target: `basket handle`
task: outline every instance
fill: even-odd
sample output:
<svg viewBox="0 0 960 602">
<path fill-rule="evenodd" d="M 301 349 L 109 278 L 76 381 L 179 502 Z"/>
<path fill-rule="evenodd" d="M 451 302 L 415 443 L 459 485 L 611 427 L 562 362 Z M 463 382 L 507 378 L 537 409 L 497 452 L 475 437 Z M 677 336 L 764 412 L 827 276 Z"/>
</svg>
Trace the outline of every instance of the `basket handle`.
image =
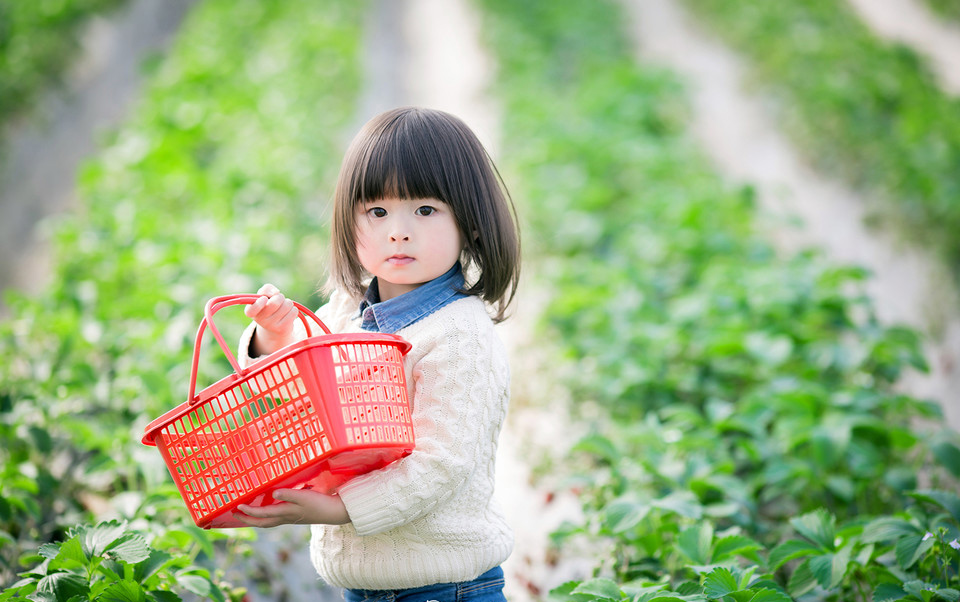
<svg viewBox="0 0 960 602">
<path fill-rule="evenodd" d="M 246 370 L 241 368 L 236 358 L 230 350 L 216 326 L 213 320 L 213 315 L 222 309 L 230 306 L 243 304 L 248 305 L 252 304 L 263 295 L 251 294 L 237 294 L 211 298 L 206 304 L 204 312 L 204 317 L 199 326 L 195 343 L 191 372 L 188 400 L 190 404 L 195 404 L 200 400 L 196 393 L 196 380 L 198 369 L 200 348 L 205 328 L 208 324 L 222 350 L 236 373 L 241 376 Z M 325 334 L 331 334 L 330 330 L 311 310 L 299 303 L 294 301 L 294 305 L 299 311 L 299 318 L 304 325 L 309 336 L 313 336 L 313 330 L 307 319 L 308 317 L 316 323 Z"/>
</svg>

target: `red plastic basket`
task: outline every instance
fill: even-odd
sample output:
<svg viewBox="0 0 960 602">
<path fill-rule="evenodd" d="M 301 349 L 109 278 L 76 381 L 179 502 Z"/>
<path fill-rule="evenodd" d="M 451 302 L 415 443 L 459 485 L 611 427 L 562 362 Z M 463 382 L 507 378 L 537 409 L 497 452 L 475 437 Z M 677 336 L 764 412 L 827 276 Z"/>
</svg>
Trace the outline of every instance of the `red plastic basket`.
<svg viewBox="0 0 960 602">
<path fill-rule="evenodd" d="M 213 315 L 226 306 L 255 303 L 258 295 L 233 295 L 210 299 L 197 332 L 187 401 L 148 424 L 142 442 L 159 450 L 196 524 L 202 528 L 243 527 L 231 512 L 240 504 L 266 505 L 274 502 L 270 492 L 281 487 L 308 488 L 330 493 L 351 478 L 384 466 L 412 452 L 414 439 L 402 358 L 412 346 L 398 335 L 370 333 L 333 335 L 314 313 L 300 304 L 296 305 L 309 336 L 241 369 L 213 322 Z M 235 372 L 196 394 L 196 380 L 201 342 L 208 324 Z M 326 334 L 314 336 L 309 317 Z"/>
</svg>

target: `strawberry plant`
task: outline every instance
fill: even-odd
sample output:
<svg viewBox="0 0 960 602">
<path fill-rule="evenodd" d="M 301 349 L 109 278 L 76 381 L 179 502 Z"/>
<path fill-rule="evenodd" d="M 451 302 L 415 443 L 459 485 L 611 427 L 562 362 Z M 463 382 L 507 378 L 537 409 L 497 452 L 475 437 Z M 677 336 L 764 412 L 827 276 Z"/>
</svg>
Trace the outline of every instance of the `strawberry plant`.
<svg viewBox="0 0 960 602">
<path fill-rule="evenodd" d="M 229 599 L 239 601 L 244 597 L 244 590 L 229 590 L 225 592 L 215 582 L 207 570 L 192 564 L 189 556 L 169 553 L 149 545 L 143 534 L 129 529 L 125 524 L 113 521 L 90 525 L 80 525 L 69 530 L 63 541 L 44 544 L 37 554 L 44 560 L 30 571 L 23 573 L 20 580 L 0 594 L 0 600 L 30 599 L 36 602 L 58 602 L 70 600 L 110 601 L 131 600 L 169 602 L 181 600 L 178 591 L 221 602 Z"/>
</svg>

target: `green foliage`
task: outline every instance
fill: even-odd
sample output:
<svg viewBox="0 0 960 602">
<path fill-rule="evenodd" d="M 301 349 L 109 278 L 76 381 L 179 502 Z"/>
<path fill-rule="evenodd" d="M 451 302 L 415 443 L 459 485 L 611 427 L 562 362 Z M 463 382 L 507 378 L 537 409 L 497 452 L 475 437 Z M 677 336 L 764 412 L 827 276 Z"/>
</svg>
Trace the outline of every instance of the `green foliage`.
<svg viewBox="0 0 960 602">
<path fill-rule="evenodd" d="M 620 599 L 785 600 L 810 594 L 826 600 L 864 600 L 881 584 L 920 581 L 948 591 L 957 579 L 955 569 L 935 578 L 918 563 L 887 565 L 898 549 L 924 559 L 929 551 L 902 541 L 863 544 L 855 534 L 869 520 L 892 516 L 923 496 L 946 503 L 941 488 L 952 487 L 960 447 L 955 432 L 928 432 L 921 425 L 940 419 L 939 406 L 901 394 L 894 386 L 905 372 L 927 370 L 918 333 L 878 322 L 863 286 L 869 275 L 861 268 L 831 265 L 814 252 L 780 256 L 755 228 L 752 190 L 731 190 L 707 166 L 682 130 L 686 112 L 682 89 L 667 74 L 637 67 L 617 34 L 621 18 L 613 3 L 595 2 L 560 8 L 557 3 L 486 0 L 489 46 L 502 54 L 500 95 L 505 99 L 505 171 L 535 239 L 539 275 L 554 292 L 546 306 L 547 338 L 559 347 L 565 381 L 588 415 L 601 415 L 596 430 L 573 448 L 567 477 L 584 502 L 585 521 L 562 526 L 554 535 L 555 544 L 567 550 L 586 538 L 610 553 L 597 559 L 596 581 L 569 584 L 551 594 L 558 600 Z M 921 473 L 941 493 L 915 493 Z M 551 102 L 530 102 L 532 89 Z"/>
<path fill-rule="evenodd" d="M 943 92 L 923 62 L 909 49 L 877 39 L 842 0 L 806 0 L 795 2 L 753 2 L 741 0 L 687 0 L 693 11 L 713 25 L 718 34 L 750 58 L 754 79 L 780 97 L 782 120 L 816 165 L 872 192 L 883 201 L 874 208 L 877 215 L 891 214 L 889 221 L 941 255 L 960 279 L 960 245 L 955 233 L 960 230 L 960 176 L 956 167 L 960 162 L 960 101 Z"/>
<path fill-rule="evenodd" d="M 960 20 L 960 4 L 954 0 L 926 0 L 926 4 L 938 14 L 946 18 L 956 20 Z"/>
<path fill-rule="evenodd" d="M 35 0 L 28 2 L 17 0 L 1 0 L 0 5 L 0 114 L 3 122 L 7 122 L 22 112 L 44 88 L 59 82 L 63 72 L 78 50 L 81 27 L 90 17 L 108 12 L 123 4 L 126 0 Z"/>
<path fill-rule="evenodd" d="M 241 600 L 246 592 L 242 590 L 224 591 L 216 584 L 207 570 L 192 564 L 190 556 L 179 554 L 175 555 L 150 546 L 143 534 L 129 529 L 125 524 L 114 521 L 94 525 L 80 525 L 69 530 L 64 541 L 40 546 L 39 555 L 44 560 L 33 569 L 21 575 L 22 579 L 0 594 L 0 600 L 30 599 L 36 602 L 59 602 L 71 600 L 86 600 L 102 602 L 170 602 L 183 599 L 177 591 L 220 602 Z"/>
<path fill-rule="evenodd" d="M 190 519 L 156 451 L 139 444 L 144 425 L 186 398 L 194 336 L 207 298 L 222 294 L 254 291 L 264 281 L 274 282 L 302 302 L 315 305 L 327 230 L 325 198 L 332 191 L 347 128 L 351 127 L 359 80 L 357 60 L 363 4 L 338 2 L 292 3 L 210 0 L 192 10 L 168 56 L 154 65 L 140 106 L 80 176 L 79 209 L 55 225 L 54 283 L 36 298 L 8 295 L 11 318 L 0 327 L 0 492 L 0 585 L 7 586 L 15 574 L 36 562 L 31 550 L 62 537 L 71 526 L 92 521 L 101 513 L 141 521 L 158 530 L 156 548 L 168 552 L 163 534 L 178 530 Z M 222 350 L 208 343 L 202 351 L 198 387 L 202 388 L 231 372 Z M 212 563 L 214 534 L 187 536 L 188 554 Z M 239 310 L 218 313 L 217 323 L 227 340 L 235 338 L 246 321 Z"/>
</svg>

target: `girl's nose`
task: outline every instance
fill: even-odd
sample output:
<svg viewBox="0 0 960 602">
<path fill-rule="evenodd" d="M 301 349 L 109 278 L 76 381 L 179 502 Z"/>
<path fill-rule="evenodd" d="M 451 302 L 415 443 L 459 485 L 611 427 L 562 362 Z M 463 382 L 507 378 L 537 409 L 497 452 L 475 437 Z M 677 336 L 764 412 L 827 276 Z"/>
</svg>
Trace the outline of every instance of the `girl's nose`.
<svg viewBox="0 0 960 602">
<path fill-rule="evenodd" d="M 410 230 L 404 219 L 397 219 L 392 222 L 389 232 L 390 240 L 392 242 L 404 242 L 410 240 Z"/>
</svg>

